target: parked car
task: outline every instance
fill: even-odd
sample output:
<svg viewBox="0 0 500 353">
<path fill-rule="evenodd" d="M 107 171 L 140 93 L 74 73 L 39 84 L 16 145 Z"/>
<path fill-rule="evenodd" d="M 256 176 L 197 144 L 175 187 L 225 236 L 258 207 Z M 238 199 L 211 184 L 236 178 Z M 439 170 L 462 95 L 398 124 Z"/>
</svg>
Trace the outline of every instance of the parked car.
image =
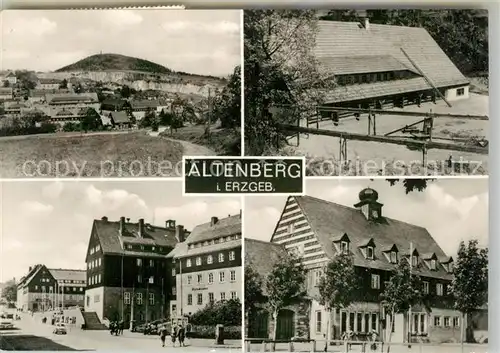
<svg viewBox="0 0 500 353">
<path fill-rule="evenodd" d="M 7 330 L 14 329 L 15 327 L 12 321 L 5 320 L 1 320 L 3 321 L 0 321 L 0 330 Z"/>
<path fill-rule="evenodd" d="M 61 323 L 57 323 L 53 331 L 54 334 L 60 334 L 64 335 L 67 334 L 67 330 L 65 325 Z"/>
</svg>

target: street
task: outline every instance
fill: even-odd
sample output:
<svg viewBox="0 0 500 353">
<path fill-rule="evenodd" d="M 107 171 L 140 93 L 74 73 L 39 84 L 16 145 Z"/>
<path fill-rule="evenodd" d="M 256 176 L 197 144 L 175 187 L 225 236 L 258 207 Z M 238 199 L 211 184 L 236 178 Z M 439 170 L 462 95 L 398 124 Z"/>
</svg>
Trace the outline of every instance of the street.
<svg viewBox="0 0 500 353">
<path fill-rule="evenodd" d="M 16 326 L 19 330 L 5 331 L 0 331 L 0 350 L 21 350 L 25 351 L 32 350 L 58 351 L 81 350 L 122 350 L 125 348 L 132 351 L 157 350 L 162 350 L 161 342 L 158 336 L 146 336 L 142 334 L 128 332 L 126 330 L 122 336 L 114 336 L 110 335 L 109 331 L 85 331 L 69 327 L 67 335 L 56 335 L 52 333 L 53 326 L 36 322 L 29 316 L 24 315 L 22 320 L 16 322 Z M 174 347 L 181 352 L 198 352 L 202 351 L 213 352 L 217 352 L 222 351 L 226 353 L 235 352 L 241 352 L 241 345 L 240 341 L 228 340 L 224 346 L 215 346 L 213 340 L 205 339 L 192 339 L 187 340 L 186 347 Z M 172 344 L 168 336 L 166 349 L 172 349 Z"/>
</svg>

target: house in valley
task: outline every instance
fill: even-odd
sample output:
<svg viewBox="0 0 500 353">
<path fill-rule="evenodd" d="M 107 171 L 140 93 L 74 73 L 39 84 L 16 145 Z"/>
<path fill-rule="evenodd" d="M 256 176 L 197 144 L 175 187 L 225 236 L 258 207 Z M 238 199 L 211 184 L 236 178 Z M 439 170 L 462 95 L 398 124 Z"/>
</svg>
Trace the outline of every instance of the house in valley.
<svg viewBox="0 0 500 353">
<path fill-rule="evenodd" d="M 109 118 L 113 127 L 118 128 L 130 128 L 131 126 L 131 121 L 126 111 L 114 111 L 109 113 Z"/>
<path fill-rule="evenodd" d="M 1 87 L 0 90 L 0 101 L 8 101 L 13 99 L 13 89 L 10 87 Z"/>
</svg>

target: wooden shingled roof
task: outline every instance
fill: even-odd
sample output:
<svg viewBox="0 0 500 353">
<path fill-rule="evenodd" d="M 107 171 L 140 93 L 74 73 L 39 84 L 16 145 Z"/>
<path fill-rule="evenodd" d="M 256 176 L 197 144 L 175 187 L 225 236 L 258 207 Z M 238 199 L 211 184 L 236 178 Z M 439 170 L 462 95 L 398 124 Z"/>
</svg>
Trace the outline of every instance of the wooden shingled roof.
<svg viewBox="0 0 500 353">
<path fill-rule="evenodd" d="M 351 245 L 350 249 L 354 258 L 354 262 L 356 266 L 390 271 L 394 269 L 394 265 L 388 262 L 383 252 L 390 250 L 395 244 L 401 258 L 408 255 L 410 251 L 410 243 L 421 254 L 435 254 L 440 261 L 448 257 L 425 228 L 389 218 L 384 216 L 379 222 L 368 221 L 360 210 L 309 196 L 299 196 L 295 199 L 306 219 L 327 256 L 331 258 L 337 254 L 333 241 L 340 239 L 347 235 Z M 451 279 L 451 275 L 446 270 L 441 263 L 438 263 L 437 270 L 431 270 L 423 262 L 423 258 L 420 258 L 418 266 L 414 269 L 415 273 L 429 277 L 445 279 Z M 372 240 L 374 245 L 374 260 L 366 259 L 361 250 L 360 249 Z"/>
<path fill-rule="evenodd" d="M 373 72 L 379 72 L 382 68 L 394 70 L 405 68 L 412 71 L 416 70 L 414 66 L 406 57 L 401 49 L 405 51 L 436 87 L 443 87 L 468 84 L 468 80 L 458 69 L 424 28 L 374 24 L 370 24 L 367 30 L 357 22 L 319 21 L 314 52 L 317 59 L 326 69 L 330 68 L 332 74 L 354 73 L 358 70 L 362 73 L 366 73 L 368 67 Z M 359 99 L 355 93 L 363 93 L 364 98 L 369 96 L 390 95 L 403 91 L 432 89 L 424 79 L 411 79 L 409 80 L 400 80 L 403 87 L 394 86 L 395 81 L 385 82 L 377 87 L 379 91 L 375 95 L 365 90 L 343 92 L 343 98 L 337 100 L 335 92 L 331 92 L 327 103 L 350 99 Z M 403 84 L 408 82 L 408 88 Z M 368 88 L 375 84 L 369 84 Z"/>
</svg>

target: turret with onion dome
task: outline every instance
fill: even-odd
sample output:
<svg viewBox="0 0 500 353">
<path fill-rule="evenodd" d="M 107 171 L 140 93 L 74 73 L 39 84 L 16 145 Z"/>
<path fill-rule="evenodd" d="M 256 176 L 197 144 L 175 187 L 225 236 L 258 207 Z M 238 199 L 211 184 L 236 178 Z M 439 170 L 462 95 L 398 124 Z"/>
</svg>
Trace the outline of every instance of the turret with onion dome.
<svg viewBox="0 0 500 353">
<path fill-rule="evenodd" d="M 368 187 L 360 191 L 359 196 L 359 202 L 354 205 L 357 209 L 361 211 L 365 217 L 369 220 L 376 221 L 382 219 L 382 214 L 381 210 L 383 205 L 377 201 L 378 199 L 378 192 L 375 190 Z"/>
</svg>

